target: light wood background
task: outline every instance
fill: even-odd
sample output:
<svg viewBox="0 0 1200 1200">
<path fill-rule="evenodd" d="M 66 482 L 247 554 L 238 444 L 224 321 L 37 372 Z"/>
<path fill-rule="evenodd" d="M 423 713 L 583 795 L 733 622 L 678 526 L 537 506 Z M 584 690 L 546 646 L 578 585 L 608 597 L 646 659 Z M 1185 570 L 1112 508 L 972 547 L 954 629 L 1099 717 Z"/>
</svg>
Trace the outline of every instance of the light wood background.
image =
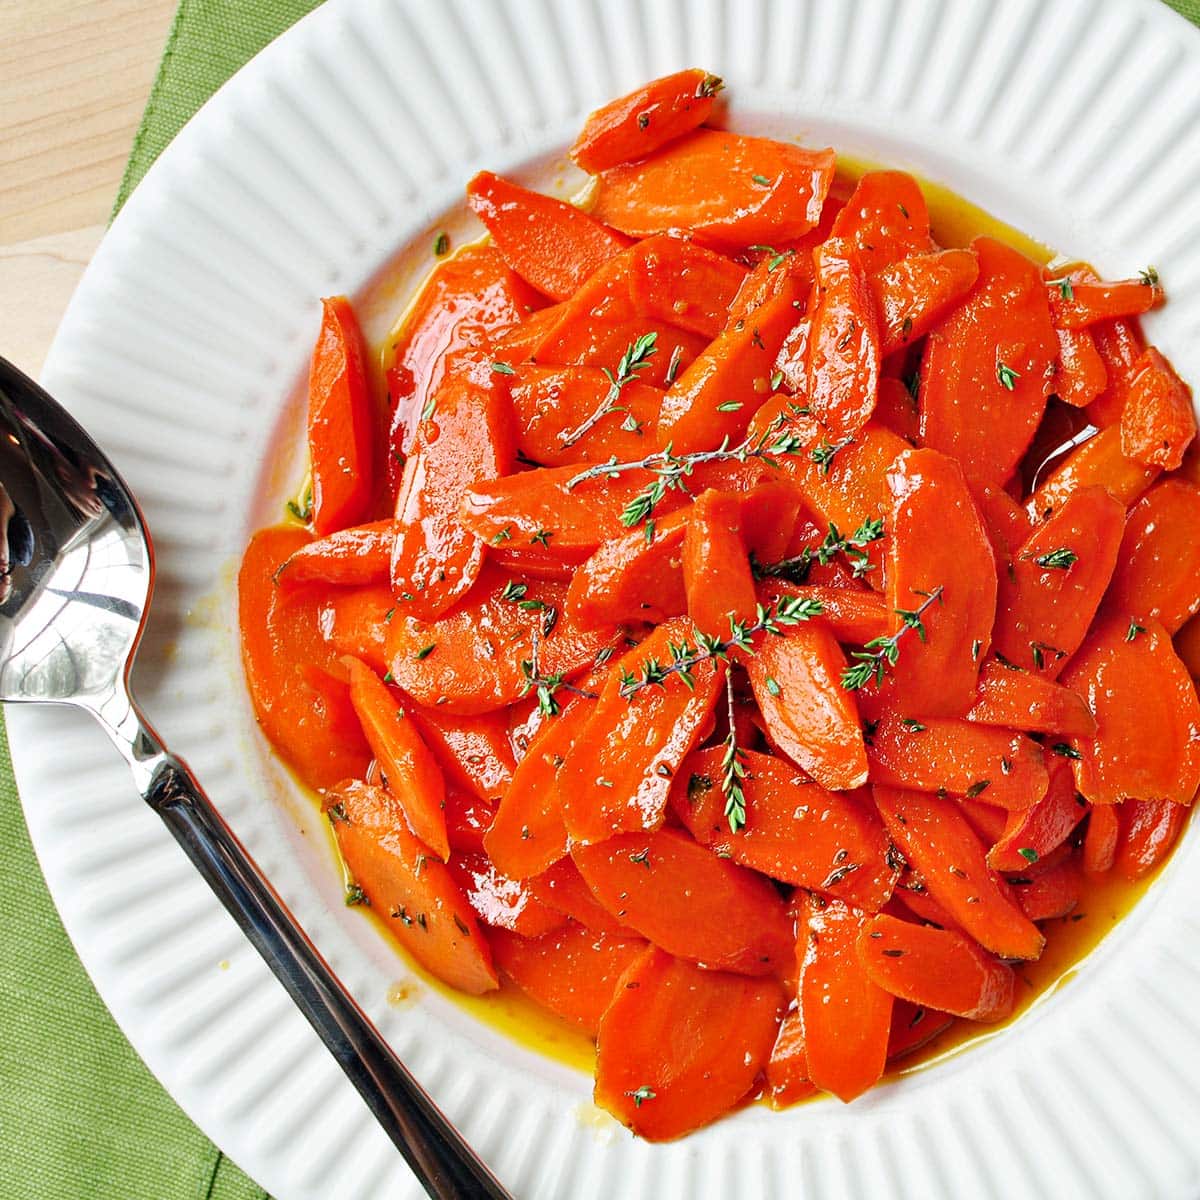
<svg viewBox="0 0 1200 1200">
<path fill-rule="evenodd" d="M 168 34 L 176 0 L 0 0 L 0 354 L 35 377 L 78 278 L 102 236 Z"/>
</svg>

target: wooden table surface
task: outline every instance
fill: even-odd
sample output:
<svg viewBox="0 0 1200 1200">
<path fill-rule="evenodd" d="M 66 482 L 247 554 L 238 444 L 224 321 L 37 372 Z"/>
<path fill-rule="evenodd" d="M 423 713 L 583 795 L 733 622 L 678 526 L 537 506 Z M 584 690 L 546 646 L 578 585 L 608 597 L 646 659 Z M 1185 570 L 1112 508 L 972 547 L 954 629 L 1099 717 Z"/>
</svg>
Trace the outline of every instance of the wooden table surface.
<svg viewBox="0 0 1200 1200">
<path fill-rule="evenodd" d="M 35 377 L 68 301 L 105 228 L 122 174 L 164 47 L 176 0 L 0 0 L 0 354 Z"/>
</svg>

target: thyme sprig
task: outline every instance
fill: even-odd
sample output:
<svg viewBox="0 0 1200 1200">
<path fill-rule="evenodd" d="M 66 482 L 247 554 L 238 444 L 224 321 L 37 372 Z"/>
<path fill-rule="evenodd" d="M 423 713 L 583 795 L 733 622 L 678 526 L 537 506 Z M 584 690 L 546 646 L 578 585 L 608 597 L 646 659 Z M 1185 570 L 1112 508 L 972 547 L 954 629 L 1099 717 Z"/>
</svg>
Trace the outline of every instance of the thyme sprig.
<svg viewBox="0 0 1200 1200">
<path fill-rule="evenodd" d="M 645 469 L 656 476 L 645 489 L 631 500 L 622 514 L 622 523 L 627 527 L 634 527 L 647 519 L 670 489 L 687 491 L 686 481 L 697 465 L 719 461 L 745 461 L 759 459 L 771 466 L 778 466 L 774 456 L 798 453 L 805 444 L 798 433 L 782 431 L 783 420 L 782 416 L 771 423 L 763 433 L 747 439 L 732 447 L 726 437 L 717 449 L 676 455 L 669 443 L 664 449 L 638 460 L 618 461 L 614 455 L 605 462 L 588 468 L 571 478 L 567 484 L 568 491 L 586 480 L 605 477 L 614 478 L 624 472 Z"/>
<path fill-rule="evenodd" d="M 559 440 L 564 448 L 574 445 L 608 414 L 628 410 L 617 404 L 623 388 L 628 384 L 637 380 L 639 372 L 648 366 L 651 358 L 657 353 L 657 332 L 643 333 L 628 345 L 619 361 L 615 374 L 605 366 L 603 370 L 609 381 L 609 388 L 599 406 L 582 422 L 572 430 L 560 433 Z"/>
<path fill-rule="evenodd" d="M 668 643 L 672 659 L 667 664 L 650 657 L 644 661 L 638 674 L 622 669 L 620 694 L 627 698 L 649 686 L 664 686 L 669 676 L 678 675 L 688 688 L 694 687 L 694 668 L 707 661 L 728 661 L 730 652 L 736 650 L 753 653 L 753 637 L 764 632 L 781 637 L 786 628 L 808 621 L 823 611 L 822 601 L 816 599 L 782 595 L 769 605 L 758 604 L 754 621 L 738 621 L 730 617 L 730 638 L 722 639 L 696 629 L 695 643 L 685 639 L 678 644 Z"/>
<path fill-rule="evenodd" d="M 732 673 L 726 673 L 727 710 L 729 730 L 723 744 L 721 789 L 725 797 L 724 816 L 728 822 L 731 833 L 737 834 L 746 824 L 745 798 L 742 781 L 746 773 L 744 750 L 738 745 L 735 718 Z"/>
<path fill-rule="evenodd" d="M 532 640 L 530 658 L 521 661 L 521 670 L 524 678 L 519 696 L 524 697 L 532 691 L 536 696 L 539 709 L 547 717 L 557 716 L 561 710 L 561 705 L 557 698 L 557 693 L 563 691 L 590 699 L 596 699 L 598 694 L 580 688 L 566 681 L 562 672 L 542 674 L 538 665 L 539 631 L 535 626 L 532 631 Z"/>
<path fill-rule="evenodd" d="M 863 577 L 875 568 L 865 547 L 884 537 L 884 521 L 880 518 L 868 518 L 848 537 L 842 535 L 835 524 L 830 523 L 825 537 L 819 545 L 804 547 L 799 554 L 771 563 L 763 564 L 751 557 L 752 571 L 756 579 L 778 578 L 801 585 L 806 579 L 814 561 L 825 566 L 839 554 L 845 555 L 855 578 Z"/>
<path fill-rule="evenodd" d="M 843 672 L 841 683 L 846 690 L 858 690 L 873 680 L 877 685 L 882 682 L 888 667 L 894 667 L 899 659 L 901 638 L 911 630 L 915 630 L 921 641 L 926 641 L 927 634 L 922 617 L 935 601 L 940 601 L 943 591 L 941 584 L 928 593 L 921 605 L 915 610 L 895 609 L 896 614 L 901 617 L 901 626 L 894 634 L 869 640 L 862 650 L 852 652 L 851 657 L 857 661 Z"/>
</svg>

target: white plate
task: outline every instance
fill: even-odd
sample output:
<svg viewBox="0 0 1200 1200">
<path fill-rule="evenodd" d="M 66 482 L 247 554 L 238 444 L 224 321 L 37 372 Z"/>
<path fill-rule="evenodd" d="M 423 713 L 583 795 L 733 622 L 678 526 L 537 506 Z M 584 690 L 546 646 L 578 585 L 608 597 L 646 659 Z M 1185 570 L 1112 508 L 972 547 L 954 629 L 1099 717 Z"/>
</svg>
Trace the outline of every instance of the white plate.
<svg viewBox="0 0 1200 1200">
<path fill-rule="evenodd" d="M 139 679 L 144 700 L 169 743 L 190 760 L 236 830 L 356 996 L 517 1197 L 1025 1197 L 1193 1197 L 1200 1193 L 1200 971 L 1192 954 L 1200 928 L 1200 833 L 1194 827 L 1150 895 L 1060 992 L 984 1047 L 843 1106 L 821 1101 L 779 1116 L 756 1106 L 678 1144 L 652 1148 L 589 1116 L 589 1080 L 504 1040 L 426 989 L 411 1007 L 389 1007 L 385 991 L 406 969 L 368 923 L 345 909 L 318 823 L 264 754 L 243 691 L 234 635 L 233 568 L 248 531 L 272 512 L 261 497 L 295 478 L 296 393 L 317 321 L 316 297 L 338 291 L 361 294 L 379 268 L 410 240 L 426 266 L 431 235 L 476 168 L 517 169 L 563 147 L 588 109 L 641 81 L 688 64 L 724 74 L 735 125 L 776 130 L 924 172 L 1047 242 L 1121 276 L 1154 262 L 1172 299 L 1150 331 L 1186 377 L 1200 380 L 1200 35 L 1155 0 L 856 0 L 509 0 L 337 0 L 286 34 L 224 88 L 167 149 L 113 226 L 74 298 L 45 368 L 45 382 L 100 439 L 141 498 L 156 536 L 161 576 Z M 144 1059 L 196 1122 L 279 1200 L 415 1196 L 416 1185 L 313 1036 L 131 789 L 116 756 L 81 716 L 29 710 L 9 713 L 11 748 L 34 842 L 67 928 L 106 1002 Z"/>
</svg>

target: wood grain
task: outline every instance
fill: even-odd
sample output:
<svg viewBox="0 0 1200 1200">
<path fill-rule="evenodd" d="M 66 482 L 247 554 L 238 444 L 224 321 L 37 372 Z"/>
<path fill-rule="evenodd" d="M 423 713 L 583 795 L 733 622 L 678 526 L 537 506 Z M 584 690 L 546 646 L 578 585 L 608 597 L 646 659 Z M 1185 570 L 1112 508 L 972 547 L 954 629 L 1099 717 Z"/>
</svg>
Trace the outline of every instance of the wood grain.
<svg viewBox="0 0 1200 1200">
<path fill-rule="evenodd" d="M 66 303 L 103 232 L 162 52 L 175 6 L 174 0 L 0 0 L 0 313 L 0 353 L 28 372 L 37 373 Z"/>
</svg>

